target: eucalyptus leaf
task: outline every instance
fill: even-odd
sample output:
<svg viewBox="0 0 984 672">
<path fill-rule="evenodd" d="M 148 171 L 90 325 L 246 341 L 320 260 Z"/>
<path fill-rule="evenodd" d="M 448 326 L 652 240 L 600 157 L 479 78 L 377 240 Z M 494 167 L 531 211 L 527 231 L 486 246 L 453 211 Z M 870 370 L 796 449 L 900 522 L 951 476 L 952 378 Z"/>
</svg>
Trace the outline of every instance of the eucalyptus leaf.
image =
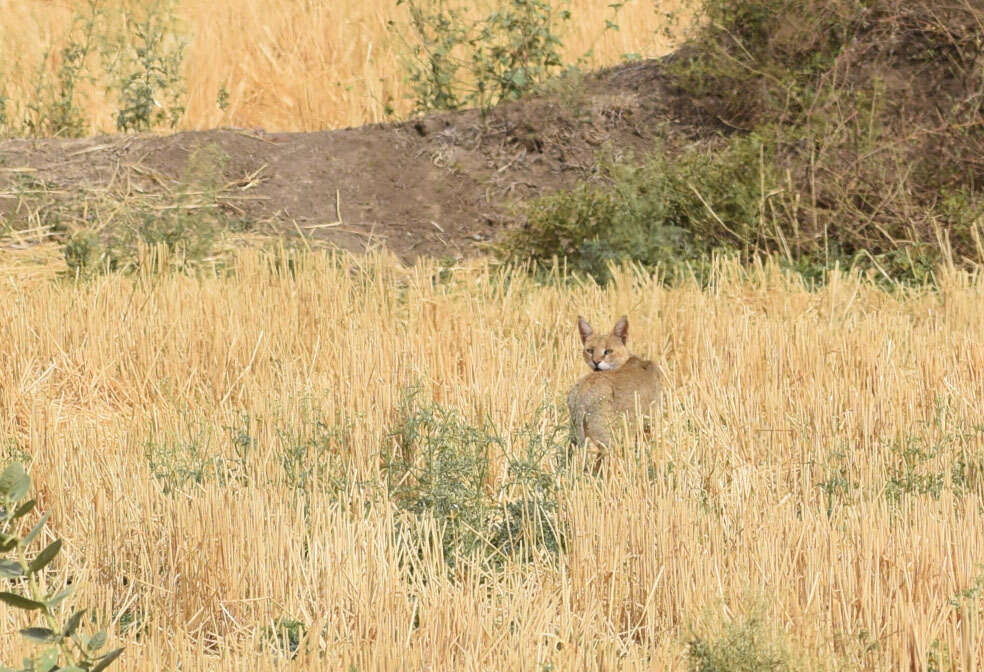
<svg viewBox="0 0 984 672">
<path fill-rule="evenodd" d="M 74 592 L 74 586 L 70 586 L 62 590 L 52 597 L 46 600 L 45 603 L 50 609 L 55 607 L 62 601 Z"/>
<path fill-rule="evenodd" d="M 40 643 L 49 643 L 58 639 L 58 638 L 54 631 L 48 628 L 36 627 L 31 627 L 20 630 L 20 634 L 33 641 Z"/>
<path fill-rule="evenodd" d="M 124 649 L 122 648 L 118 648 L 108 653 L 99 659 L 99 661 L 91 668 L 90 672 L 100 672 L 105 669 L 115 660 L 121 655 Z"/>
<path fill-rule="evenodd" d="M 86 610 L 82 608 L 82 610 L 77 611 L 70 616 L 66 622 L 63 631 L 63 637 L 69 637 L 76 632 L 81 622 L 81 620 Z"/>
<path fill-rule="evenodd" d="M 103 647 L 107 640 L 107 633 L 104 631 L 99 631 L 87 640 L 86 647 L 89 651 L 95 651 Z"/>
<path fill-rule="evenodd" d="M 23 569 L 19 563 L 11 560 L 0 560 L 0 577 L 9 579 L 16 578 L 23 576 Z"/>
<path fill-rule="evenodd" d="M 25 515 L 34 509 L 36 504 L 36 500 L 32 499 L 20 505 L 12 515 L 12 519 L 17 519 Z"/>
<path fill-rule="evenodd" d="M 51 647 L 42 652 L 34 661 L 34 669 L 38 672 L 49 672 L 57 665 L 59 657 L 59 649 L 55 647 Z"/>
<path fill-rule="evenodd" d="M 49 516 L 49 513 L 45 513 L 38 522 L 24 538 L 22 542 L 21 542 L 23 546 L 28 546 L 37 536 L 43 528 Z"/>
<path fill-rule="evenodd" d="M 26 493 L 30 486 L 30 478 L 23 468 L 19 463 L 13 463 L 6 468 L 0 476 L 0 494 L 12 501 L 19 501 Z"/>
<path fill-rule="evenodd" d="M 0 601 L 8 604 L 16 608 L 27 610 L 35 610 L 44 608 L 44 604 L 10 592 L 0 592 Z"/>
<path fill-rule="evenodd" d="M 29 565 L 28 572 L 32 574 L 39 571 L 45 567 L 56 557 L 62 546 L 62 541 L 57 539 L 42 550 L 34 560 Z"/>
</svg>

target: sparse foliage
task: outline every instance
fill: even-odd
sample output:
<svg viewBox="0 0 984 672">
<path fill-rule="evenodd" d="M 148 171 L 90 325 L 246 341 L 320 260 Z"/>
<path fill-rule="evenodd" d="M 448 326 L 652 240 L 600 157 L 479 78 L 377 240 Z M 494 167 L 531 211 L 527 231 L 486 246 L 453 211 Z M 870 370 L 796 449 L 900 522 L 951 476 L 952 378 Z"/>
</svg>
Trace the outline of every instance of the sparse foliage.
<svg viewBox="0 0 984 672">
<path fill-rule="evenodd" d="M 768 632 L 763 622 L 757 618 L 752 617 L 738 621 L 727 623 L 715 638 L 693 637 L 688 644 L 688 655 L 691 672 L 785 672 L 797 669 L 785 647 L 774 634 Z"/>
<path fill-rule="evenodd" d="M 404 396 L 399 417 L 389 433 L 390 447 L 383 454 L 383 468 L 393 499 L 401 509 L 416 516 L 433 516 L 443 528 L 443 549 L 446 562 L 452 568 L 460 559 L 478 557 L 499 564 L 506 558 L 531 557 L 539 549 L 555 552 L 560 548 L 560 537 L 557 516 L 557 476 L 547 471 L 548 463 L 561 453 L 568 433 L 565 426 L 544 426 L 543 409 L 529 420 L 509 442 L 523 451 L 508 459 L 508 479 L 496 488 L 490 485 L 496 480 L 491 472 L 493 449 L 502 450 L 508 441 L 488 422 L 476 426 L 468 423 L 456 410 L 434 405 L 419 405 L 413 392 Z"/>
<path fill-rule="evenodd" d="M 58 50 L 56 75 L 52 81 L 47 68 L 47 60 L 52 57 L 50 51 L 40 65 L 37 75 L 34 96 L 27 106 L 27 116 L 24 122 L 25 131 L 30 135 L 43 136 L 80 137 L 87 131 L 86 122 L 77 97 L 78 85 L 83 78 L 90 77 L 88 60 L 97 47 L 99 25 L 105 18 L 98 0 L 87 0 L 85 13 L 75 15 L 70 33 L 65 46 Z"/>
<path fill-rule="evenodd" d="M 132 29 L 118 37 L 111 70 L 116 77 L 115 87 L 118 91 L 119 107 L 116 118 L 117 129 L 121 131 L 146 131 L 153 127 L 174 127 L 184 112 L 182 101 L 185 93 L 181 68 L 186 44 L 177 29 L 173 7 L 169 0 L 162 0 L 148 6 L 142 20 L 131 16 L 127 23 Z"/>
<path fill-rule="evenodd" d="M 515 99 L 559 70 L 562 64 L 559 50 L 562 44 L 559 32 L 560 26 L 571 18 L 570 11 L 545 0 L 507 0 L 477 19 L 472 18 L 473 11 L 467 4 L 450 0 L 397 0 L 408 7 L 412 32 L 407 70 L 418 111 L 451 110 L 467 107 L 477 107 L 486 111 L 500 102 Z"/>
<path fill-rule="evenodd" d="M 116 128 L 121 131 L 141 131 L 156 127 L 174 127 L 184 111 L 185 90 L 182 70 L 185 42 L 178 29 L 173 6 L 169 0 L 162 0 L 143 6 L 138 3 L 123 3 L 114 7 L 103 0 L 87 0 L 73 15 L 71 29 L 61 46 L 51 45 L 37 69 L 33 96 L 23 105 L 25 113 L 22 119 L 0 114 L 0 132 L 7 135 L 78 137 L 89 133 L 90 127 L 85 100 L 81 91 L 83 83 L 103 87 L 114 101 Z"/>
<path fill-rule="evenodd" d="M 107 632 L 100 631 L 90 636 L 83 635 L 79 630 L 86 610 L 76 611 L 62 620 L 62 605 L 73 592 L 74 587 L 48 588 L 44 577 L 45 570 L 61 550 L 62 541 L 57 538 L 35 554 L 31 549 L 44 530 L 49 514 L 43 514 L 25 534 L 28 516 L 35 511 L 36 499 L 26 499 L 31 485 L 30 478 L 19 463 L 12 463 L 0 475 L 0 555 L 8 556 L 0 559 L 0 578 L 6 581 L 11 588 L 0 593 L 0 601 L 12 608 L 37 614 L 43 620 L 41 625 L 20 629 L 21 635 L 38 645 L 39 653 L 25 660 L 20 672 L 48 672 L 55 669 L 64 672 L 101 672 L 123 653 L 122 647 L 100 654 L 107 641 Z M 1 672 L 14 672 L 13 668 L 0 667 Z"/>
<path fill-rule="evenodd" d="M 216 145 L 206 145 L 193 150 L 188 159 L 184 177 L 174 194 L 173 202 L 162 205 L 159 201 L 144 199 L 131 200 L 126 208 L 112 207 L 113 203 L 101 204 L 112 212 L 112 223 L 104 223 L 100 235 L 82 227 L 70 235 L 65 243 L 64 254 L 69 276 L 82 278 L 110 271 L 131 271 L 152 266 L 151 270 L 163 270 L 164 265 L 176 270 L 193 271 L 205 264 L 227 222 L 217 200 L 222 186 L 226 155 Z"/>
</svg>

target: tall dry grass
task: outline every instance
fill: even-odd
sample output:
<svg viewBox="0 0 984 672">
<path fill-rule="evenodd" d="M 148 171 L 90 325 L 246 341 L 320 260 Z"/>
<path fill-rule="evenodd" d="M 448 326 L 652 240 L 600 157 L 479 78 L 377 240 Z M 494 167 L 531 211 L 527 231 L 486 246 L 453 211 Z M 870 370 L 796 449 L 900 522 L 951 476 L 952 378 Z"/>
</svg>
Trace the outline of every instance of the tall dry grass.
<svg viewBox="0 0 984 672">
<path fill-rule="evenodd" d="M 222 126 L 261 127 L 271 130 L 306 131 L 359 125 L 386 120 L 385 107 L 390 104 L 398 116 L 406 115 L 412 107 L 401 71 L 402 46 L 387 22 L 405 23 L 407 13 L 392 0 L 309 0 L 301 3 L 294 0 L 177 0 L 176 11 L 184 35 L 189 39 L 184 71 L 188 92 L 180 129 L 201 129 Z M 689 0 L 672 0 L 667 3 L 639 0 L 627 3 L 619 16 L 620 31 L 604 31 L 605 20 L 613 16 L 607 2 L 573 0 L 570 4 L 574 19 L 565 32 L 565 54 L 572 62 L 592 48 L 595 55 L 592 65 L 616 64 L 627 52 L 650 56 L 665 53 L 673 43 L 663 30 L 670 27 L 670 35 L 681 35 L 689 16 Z M 55 49 L 45 68 L 52 73 L 57 69 L 58 49 L 65 43 L 73 15 L 83 11 L 84 2 L 60 1 L 0 0 L 0 93 L 6 92 L 10 114 L 21 115 L 25 102 L 33 99 L 39 67 L 49 49 Z M 79 97 L 88 123 L 94 131 L 114 132 L 115 110 L 102 82 L 83 82 Z M 142 0 L 102 0 L 105 7 L 148 4 Z M 216 100 L 222 87 L 229 93 L 227 109 L 221 110 Z M 666 13 L 677 15 L 680 24 L 668 23 Z"/>
<path fill-rule="evenodd" d="M 748 273 L 723 264 L 710 287 L 667 287 L 626 270 L 607 289 L 588 284 L 545 286 L 479 262 L 443 275 L 427 263 L 407 270 L 384 258 L 307 256 L 288 272 L 260 252 L 243 252 L 223 277 L 113 276 L 78 284 L 26 273 L 20 260 L 0 281 L 0 443 L 7 456 L 26 456 L 52 531 L 66 541 L 54 581 L 70 576 L 85 586 L 78 598 L 106 620 L 139 615 L 138 627 L 112 637 L 128 647 L 119 669 L 273 669 L 285 663 L 262 646 L 264 628 L 279 616 L 299 619 L 316 635 L 295 663 L 297 669 L 625 670 L 686 669 L 687 641 L 753 612 L 786 640 L 801 669 L 926 669 L 930 659 L 967 671 L 984 665 L 980 594 L 953 600 L 984 572 L 980 414 L 984 364 L 982 283 L 952 272 L 932 289 L 889 292 L 845 275 L 812 292 L 770 268 Z M 669 378 L 668 398 L 650 433 L 611 458 L 608 476 L 564 475 L 558 520 L 567 532 L 563 551 L 495 569 L 446 571 L 440 553 L 408 548 L 389 499 L 363 506 L 381 480 L 378 460 L 403 390 L 410 385 L 476 423 L 485 415 L 508 436 L 546 399 L 553 405 L 543 426 L 564 418 L 562 393 L 582 371 L 573 319 L 579 311 L 602 323 L 627 312 L 634 350 L 657 359 Z M 316 483 L 300 498 L 288 487 L 278 451 L 282 428 L 301 427 L 313 417 L 348 427 L 330 457 L 346 467 L 347 487 Z M 226 478 L 187 479 L 169 492 L 148 455 L 188 456 L 192 445 L 225 469 Z M 919 479 L 897 490 L 906 446 L 921 446 L 930 455 L 913 473 L 941 478 L 939 496 L 919 493 Z M 20 618 L 0 606 L 0 652 L 15 659 Z M 494 449 L 492 481 L 502 480 L 509 442 Z M 245 421 L 252 443 L 230 440 Z"/>
</svg>

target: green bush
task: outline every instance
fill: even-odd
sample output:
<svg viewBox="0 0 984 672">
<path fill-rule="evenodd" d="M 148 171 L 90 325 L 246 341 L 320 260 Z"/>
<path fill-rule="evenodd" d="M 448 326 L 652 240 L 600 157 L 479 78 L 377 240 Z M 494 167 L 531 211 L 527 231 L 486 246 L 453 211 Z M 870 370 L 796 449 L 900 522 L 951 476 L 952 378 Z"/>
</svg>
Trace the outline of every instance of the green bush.
<svg viewBox="0 0 984 672">
<path fill-rule="evenodd" d="M 766 206 L 778 180 L 770 164 L 759 159 L 773 151 L 755 135 L 731 143 L 718 153 L 695 148 L 674 159 L 660 153 L 643 162 L 608 162 L 603 165 L 600 183 L 585 183 L 573 189 L 536 200 L 527 206 L 525 226 L 506 235 L 499 250 L 509 260 L 531 259 L 540 265 L 549 265 L 556 256 L 565 258 L 569 268 L 605 281 L 611 265 L 628 259 L 649 266 L 659 265 L 671 276 L 687 263 L 698 264 L 717 249 L 745 252 L 765 249 L 777 240 L 777 233 L 761 225 L 770 216 Z"/>
<path fill-rule="evenodd" d="M 80 137 L 88 130 L 77 97 L 77 86 L 82 80 L 92 78 L 89 69 L 89 56 L 95 51 L 99 37 L 97 28 L 105 18 L 97 0 L 89 0 L 86 13 L 73 15 L 72 29 L 65 45 L 59 51 L 59 64 L 53 80 L 47 70 L 51 50 L 47 53 L 38 70 L 33 98 L 26 105 L 27 113 L 22 129 L 30 136 L 45 136 Z"/>
<path fill-rule="evenodd" d="M 694 672 L 785 672 L 797 669 L 787 648 L 775 636 L 768 632 L 761 621 L 754 616 L 740 621 L 734 621 L 727 624 L 718 635 L 712 638 L 694 637 L 688 642 L 688 656 L 690 669 Z"/>
<path fill-rule="evenodd" d="M 564 453 L 567 431 L 565 426 L 552 426 L 544 424 L 543 409 L 508 440 L 487 422 L 477 426 L 469 423 L 455 410 L 435 405 L 419 405 L 413 392 L 404 398 L 398 417 L 389 433 L 390 444 L 382 455 L 382 468 L 392 498 L 400 509 L 416 518 L 429 517 L 435 519 L 443 531 L 443 555 L 448 566 L 453 568 L 461 558 L 474 558 L 496 565 L 506 558 L 522 560 L 533 556 L 537 549 L 556 552 L 560 545 L 557 517 L 557 479 L 547 469 L 549 460 Z M 507 457 L 507 477 L 503 480 L 491 471 L 492 450 L 505 450 L 507 443 L 517 452 Z"/>
<path fill-rule="evenodd" d="M 569 9 L 558 10 L 547 0 L 510 0 L 495 6 L 483 17 L 476 19 L 469 18 L 470 8 L 466 3 L 443 0 L 398 0 L 397 4 L 406 4 L 410 15 L 409 56 L 406 63 L 408 78 L 414 93 L 418 111 L 451 110 L 472 106 L 487 110 L 502 101 L 515 99 L 561 68 L 559 25 L 571 19 Z"/>
<path fill-rule="evenodd" d="M 217 238 L 226 227 L 226 218 L 217 201 L 227 155 L 216 145 L 207 145 L 194 150 L 189 157 L 185 175 L 172 203 L 162 203 L 149 199 L 133 199 L 123 207 L 111 207 L 119 203 L 108 203 L 106 210 L 111 212 L 112 221 L 102 222 L 101 233 L 97 235 L 87 228 L 80 228 L 67 239 L 63 252 L 69 275 L 73 277 L 86 277 L 103 272 L 121 270 L 135 270 L 144 265 L 155 265 L 158 272 L 164 260 L 155 251 L 166 251 L 169 267 L 178 270 L 193 270 L 205 264 L 212 253 Z"/>
<path fill-rule="evenodd" d="M 509 0 L 476 6 L 461 0 L 397 0 L 397 5 L 406 5 L 410 20 L 408 30 L 397 31 L 406 46 L 404 69 L 414 97 L 417 112 L 477 107 L 485 114 L 497 104 L 518 98 L 588 62 L 592 54 L 590 50 L 566 65 L 561 58 L 563 26 L 572 20 L 568 0 L 558 3 L 545 0 Z M 599 31 L 618 30 L 617 17 L 625 2 L 608 3 L 612 14 Z"/>
<path fill-rule="evenodd" d="M 262 630 L 262 643 L 269 649 L 292 658 L 296 657 L 302 641 L 307 632 L 307 627 L 302 621 L 287 617 L 279 617 Z"/>
<path fill-rule="evenodd" d="M 529 203 L 523 229 L 505 236 L 501 249 L 507 259 L 544 264 L 563 257 L 569 267 L 605 280 L 611 263 L 631 260 L 648 266 L 661 265 L 671 277 L 682 265 L 701 267 L 715 249 L 723 249 L 747 259 L 776 254 L 787 266 L 817 280 L 834 264 L 867 268 L 889 282 L 928 282 L 939 263 L 975 264 L 981 262 L 984 219 L 984 127 L 980 123 L 984 86 L 984 40 L 979 39 L 984 7 L 953 0 L 874 0 L 864 3 L 841 0 L 707 0 L 697 37 L 663 62 L 678 115 L 719 131 L 717 139 L 670 148 L 637 163 L 606 164 L 600 180 Z"/>
<path fill-rule="evenodd" d="M 0 135 L 80 137 L 89 132 L 89 121 L 83 112 L 85 101 L 80 100 L 79 84 L 89 82 L 105 88 L 116 105 L 115 126 L 122 131 L 139 131 L 157 127 L 173 128 L 184 111 L 182 102 L 186 92 L 181 70 L 186 42 L 178 28 L 173 4 L 168 0 L 150 3 L 124 2 L 117 7 L 98 0 L 87 0 L 73 14 L 71 30 L 62 42 L 50 44 L 37 72 L 33 94 L 28 100 L 9 100 L 0 88 Z"/>
<path fill-rule="evenodd" d="M 186 42 L 179 38 L 172 4 L 159 2 L 148 6 L 141 21 L 138 17 L 128 17 L 129 31 L 118 37 L 113 72 L 119 100 L 115 126 L 121 131 L 143 131 L 160 126 L 174 128 L 184 111 L 181 101 L 185 93 L 181 70 Z"/>
<path fill-rule="evenodd" d="M 980 123 L 984 86 L 982 25 L 984 6 L 953 0 L 874 0 L 862 3 L 845 0 L 704 0 L 705 23 L 697 36 L 669 67 L 674 84 L 707 118 L 717 120 L 733 136 L 754 133 L 773 138 L 775 167 L 786 176 L 782 183 L 789 208 L 782 214 L 794 234 L 790 242 L 792 254 L 862 262 L 890 277 L 924 281 L 929 268 L 950 259 L 951 250 L 957 263 L 980 261 L 979 233 L 984 221 L 984 163 L 984 128 Z"/>
</svg>

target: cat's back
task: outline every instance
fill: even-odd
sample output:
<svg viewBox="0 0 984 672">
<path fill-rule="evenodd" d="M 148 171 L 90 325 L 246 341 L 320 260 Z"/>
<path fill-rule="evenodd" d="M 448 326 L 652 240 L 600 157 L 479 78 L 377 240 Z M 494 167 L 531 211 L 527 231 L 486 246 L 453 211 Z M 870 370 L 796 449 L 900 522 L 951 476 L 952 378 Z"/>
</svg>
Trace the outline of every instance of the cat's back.
<svg viewBox="0 0 984 672">
<path fill-rule="evenodd" d="M 663 389 L 662 376 L 657 367 L 653 362 L 633 356 L 621 367 L 614 371 L 597 373 L 609 373 L 613 377 L 610 384 L 616 408 L 620 411 L 634 411 L 637 405 L 644 409 L 659 400 Z"/>
<path fill-rule="evenodd" d="M 635 400 L 637 396 L 642 405 L 646 406 L 657 400 L 662 389 L 661 375 L 653 362 L 633 356 L 617 370 L 594 371 L 581 378 L 570 391 L 568 398 L 569 403 L 588 403 L 605 398 L 613 400 L 618 410 L 627 410 L 635 407 Z"/>
</svg>

